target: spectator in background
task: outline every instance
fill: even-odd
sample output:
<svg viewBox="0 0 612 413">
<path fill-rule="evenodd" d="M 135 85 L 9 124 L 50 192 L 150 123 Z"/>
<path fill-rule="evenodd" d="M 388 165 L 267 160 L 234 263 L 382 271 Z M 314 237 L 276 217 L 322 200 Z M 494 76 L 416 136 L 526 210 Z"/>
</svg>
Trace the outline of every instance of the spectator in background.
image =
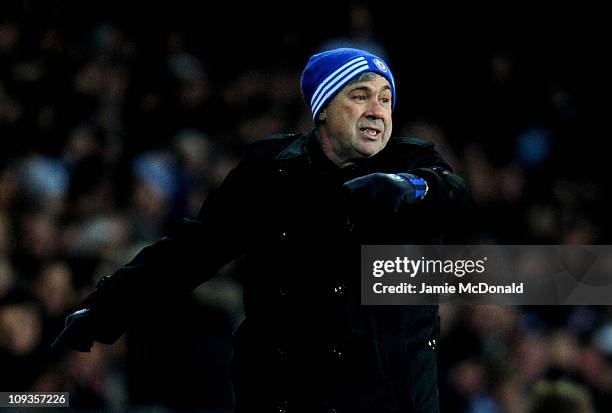
<svg viewBox="0 0 612 413">
<path fill-rule="evenodd" d="M 564 381 L 559 381 L 553 382 L 547 381 L 543 381 L 536 384 L 532 393 L 532 399 L 527 413 L 594 413 L 590 397 L 587 391 L 582 387 L 570 382 Z"/>
<path fill-rule="evenodd" d="M 328 50 L 341 47 L 345 47 L 362 49 L 381 57 L 387 61 L 389 58 L 388 53 L 384 45 L 376 35 L 374 18 L 367 4 L 360 2 L 350 3 L 347 10 L 348 20 L 348 36 L 335 38 L 326 41 L 320 48 L 322 50 Z"/>
<path fill-rule="evenodd" d="M 4 305 L 0 306 L 0 365 L 2 365 L 2 374 L 0 374 L 0 387 L 6 391 L 22 389 L 32 383 L 40 373 L 43 365 L 43 351 L 40 345 L 42 338 L 42 321 L 38 310 L 34 302 L 21 294 L 15 294 L 4 300 Z M 5 373 L 10 371 L 10 375 Z"/>
</svg>

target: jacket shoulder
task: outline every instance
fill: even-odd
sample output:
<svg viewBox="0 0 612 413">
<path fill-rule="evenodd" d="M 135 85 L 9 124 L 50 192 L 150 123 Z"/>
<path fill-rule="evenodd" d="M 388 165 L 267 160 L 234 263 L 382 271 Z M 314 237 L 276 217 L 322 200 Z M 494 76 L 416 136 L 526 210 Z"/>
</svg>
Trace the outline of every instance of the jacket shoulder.
<svg viewBox="0 0 612 413">
<path fill-rule="evenodd" d="M 262 160 L 273 159 L 289 145 L 300 137 L 300 134 L 288 133 L 280 133 L 271 135 L 251 144 L 246 148 L 245 155 L 245 159 L 250 160 Z"/>
</svg>

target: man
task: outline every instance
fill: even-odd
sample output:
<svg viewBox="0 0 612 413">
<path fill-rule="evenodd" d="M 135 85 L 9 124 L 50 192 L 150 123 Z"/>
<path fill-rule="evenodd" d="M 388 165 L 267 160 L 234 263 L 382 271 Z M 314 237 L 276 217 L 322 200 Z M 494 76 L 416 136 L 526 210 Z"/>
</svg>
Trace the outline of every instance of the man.
<svg viewBox="0 0 612 413">
<path fill-rule="evenodd" d="M 316 129 L 305 135 L 277 135 L 251 145 L 244 159 L 204 203 L 197 220 L 186 220 L 111 276 L 103 278 L 95 290 L 67 320 L 66 327 L 56 342 L 86 352 L 94 341 L 113 343 L 129 326 L 148 314 L 148 307 L 167 308 L 230 261 L 244 254 L 249 271 L 244 292 L 246 318 L 234 335 L 233 377 L 237 412 L 438 412 L 435 341 L 439 326 L 436 306 L 361 306 L 360 301 L 360 244 L 439 243 L 443 228 L 464 199 L 465 187 L 429 143 L 413 139 L 390 139 L 396 92 L 392 72 L 380 58 L 361 50 L 343 48 L 312 55 L 302 75 L 301 89 L 311 108 Z"/>
</svg>

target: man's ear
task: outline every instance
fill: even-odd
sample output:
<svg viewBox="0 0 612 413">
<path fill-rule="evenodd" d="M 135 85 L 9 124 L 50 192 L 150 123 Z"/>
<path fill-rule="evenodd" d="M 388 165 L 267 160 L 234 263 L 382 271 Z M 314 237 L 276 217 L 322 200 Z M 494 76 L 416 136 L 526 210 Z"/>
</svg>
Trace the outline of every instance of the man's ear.
<svg viewBox="0 0 612 413">
<path fill-rule="evenodd" d="M 318 116 L 318 120 L 321 122 L 325 121 L 326 119 L 326 111 L 324 110 L 320 112 Z"/>
</svg>

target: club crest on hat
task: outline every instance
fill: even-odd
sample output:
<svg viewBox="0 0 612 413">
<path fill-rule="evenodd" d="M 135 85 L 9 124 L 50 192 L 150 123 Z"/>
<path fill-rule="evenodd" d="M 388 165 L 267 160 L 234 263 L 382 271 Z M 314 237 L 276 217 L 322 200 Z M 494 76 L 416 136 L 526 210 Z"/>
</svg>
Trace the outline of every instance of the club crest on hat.
<svg viewBox="0 0 612 413">
<path fill-rule="evenodd" d="M 380 59 L 376 58 L 374 60 L 373 58 L 373 63 L 383 72 L 387 72 L 387 68 L 386 66 Z"/>
</svg>

